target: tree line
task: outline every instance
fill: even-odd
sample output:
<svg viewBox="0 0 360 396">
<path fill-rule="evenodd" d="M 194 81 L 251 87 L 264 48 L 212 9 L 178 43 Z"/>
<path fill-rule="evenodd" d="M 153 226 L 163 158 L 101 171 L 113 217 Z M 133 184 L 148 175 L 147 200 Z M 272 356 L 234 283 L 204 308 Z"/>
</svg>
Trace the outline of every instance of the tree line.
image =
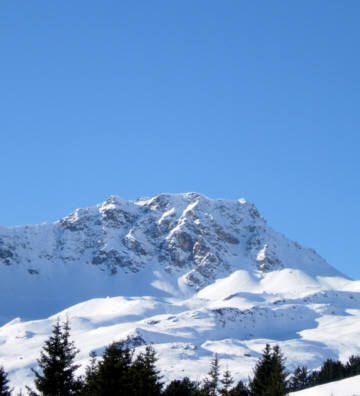
<svg viewBox="0 0 360 396">
<path fill-rule="evenodd" d="M 348 361 L 344 364 L 337 360 L 327 359 L 319 370 L 310 371 L 304 366 L 297 367 L 293 373 L 287 373 L 285 365 L 285 358 L 278 345 L 271 347 L 268 343 L 263 351 L 254 368 L 252 377 L 247 382 L 239 381 L 236 385 L 229 369 L 221 373 L 217 353 L 210 362 L 210 369 L 204 381 L 200 382 L 191 380 L 187 377 L 171 381 L 166 387 L 162 381 L 162 377 L 156 366 L 157 359 L 155 349 L 149 344 L 144 351 L 136 355 L 129 340 L 115 342 L 108 346 L 101 357 L 97 357 L 95 353 L 90 354 L 90 364 L 86 367 L 85 375 L 78 377 L 74 374 L 79 367 L 73 362 L 79 351 L 70 338 L 70 328 L 68 320 L 61 325 L 58 320 L 53 328 L 51 335 L 42 348 L 38 362 L 38 370 L 32 369 L 35 377 L 33 387 L 26 387 L 27 396 L 286 396 L 290 391 L 295 391 L 360 374 L 360 356 L 351 356 Z M 13 392 L 9 384 L 8 375 L 4 368 L 0 366 L 0 396 L 11 396 Z M 24 395 L 21 390 L 18 396 Z"/>
</svg>

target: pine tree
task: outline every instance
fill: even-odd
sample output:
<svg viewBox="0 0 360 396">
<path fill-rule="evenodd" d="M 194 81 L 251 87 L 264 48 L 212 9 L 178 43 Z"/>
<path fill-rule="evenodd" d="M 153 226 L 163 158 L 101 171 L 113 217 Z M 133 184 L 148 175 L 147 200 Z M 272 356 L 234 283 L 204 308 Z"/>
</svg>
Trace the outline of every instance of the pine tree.
<svg viewBox="0 0 360 396">
<path fill-rule="evenodd" d="M 271 350 L 269 344 L 267 344 L 264 350 L 261 358 L 257 362 L 254 371 L 254 377 L 250 384 L 251 395 L 261 396 L 267 394 L 265 393 L 270 376 L 272 368 Z"/>
<path fill-rule="evenodd" d="M 346 374 L 347 377 L 356 375 L 360 374 L 360 356 L 352 355 L 348 360 L 348 361 L 345 366 L 345 370 Z"/>
<path fill-rule="evenodd" d="M 287 394 L 287 387 L 286 374 L 284 362 L 285 360 L 278 346 L 274 347 L 272 353 L 269 344 L 267 344 L 264 350 L 261 358 L 257 363 L 255 367 L 253 380 L 250 383 L 251 396 L 283 396 Z"/>
<path fill-rule="evenodd" d="M 85 372 L 85 376 L 81 393 L 81 396 L 92 396 L 94 395 L 94 391 L 96 387 L 96 383 L 98 372 L 98 366 L 97 357 L 96 353 L 93 351 L 89 353 L 90 359 L 90 364 L 86 367 Z"/>
<path fill-rule="evenodd" d="M 309 386 L 307 387 L 312 387 L 317 385 L 319 384 L 318 380 L 319 372 L 320 371 L 314 370 L 308 375 L 308 382 Z"/>
<path fill-rule="evenodd" d="M 0 396 L 9 396 L 11 395 L 11 391 L 8 385 L 9 381 L 7 374 L 7 373 L 3 367 L 1 365 L 0 368 Z"/>
<path fill-rule="evenodd" d="M 219 391 L 220 395 L 225 396 L 229 395 L 230 388 L 234 381 L 229 370 L 228 369 L 224 372 L 223 377 L 220 381 L 222 384 L 222 386 L 220 390 Z"/>
<path fill-rule="evenodd" d="M 344 378 L 345 374 L 345 370 L 346 370 L 343 364 L 339 361 L 335 361 L 331 359 L 327 359 L 323 364 L 317 376 L 317 384 L 325 384 L 325 383 L 337 380 Z"/>
<path fill-rule="evenodd" d="M 100 396 L 111 396 L 132 395 L 131 369 L 132 365 L 133 350 L 130 349 L 126 341 L 122 341 L 118 342 L 114 342 L 105 349 L 102 359 L 97 364 L 93 355 L 91 365 L 87 369 L 84 387 L 83 395 Z"/>
<path fill-rule="evenodd" d="M 217 353 L 215 353 L 215 357 L 211 360 L 210 365 L 210 369 L 208 373 L 208 378 L 206 378 L 204 383 L 203 390 L 203 391 L 208 393 L 211 396 L 216 396 L 218 388 L 220 373 L 220 367 Z"/>
<path fill-rule="evenodd" d="M 198 383 L 192 381 L 187 377 L 185 377 L 181 380 L 174 380 L 168 385 L 163 393 L 163 396 L 194 396 L 198 395 L 199 390 L 198 387 Z"/>
<path fill-rule="evenodd" d="M 247 386 L 241 381 L 239 381 L 237 385 L 229 391 L 229 396 L 250 396 L 250 392 Z"/>
<path fill-rule="evenodd" d="M 35 375 L 35 388 L 39 391 L 41 396 L 71 396 L 80 394 L 81 386 L 80 380 L 76 379 L 74 374 L 79 366 L 73 363 L 74 359 L 78 352 L 72 341 L 70 341 L 70 328 L 68 320 L 61 326 L 58 319 L 52 330 L 52 334 L 45 343 L 38 362 L 40 372 L 34 369 L 31 369 Z M 27 388 L 31 396 L 37 395 L 37 393 Z"/>
<path fill-rule="evenodd" d="M 97 363 L 96 356 L 92 353 L 91 363 L 86 369 L 86 373 L 82 392 L 81 396 L 160 396 L 162 387 L 161 378 L 156 367 L 157 360 L 155 351 L 151 346 L 147 346 L 144 353 L 140 353 L 133 362 L 134 350 L 130 349 L 128 341 L 120 341 L 112 344 L 106 348 L 103 356 Z"/>
<path fill-rule="evenodd" d="M 137 396 L 141 396 L 145 395 L 150 396 L 157 396 L 161 395 L 162 387 L 161 376 L 159 376 L 159 370 L 157 370 L 156 365 L 157 359 L 155 349 L 151 346 L 147 346 L 144 353 L 140 353 L 135 360 L 132 367 L 132 395 Z"/>
<path fill-rule="evenodd" d="M 285 359 L 278 345 L 273 347 L 272 357 L 271 355 L 272 361 L 271 384 L 270 388 L 272 393 L 271 394 L 275 396 L 283 396 L 287 395 L 288 391 L 288 384 L 286 378 L 288 374 L 285 367 Z"/>
<path fill-rule="evenodd" d="M 304 366 L 302 367 L 298 366 L 295 370 L 289 381 L 289 389 L 294 392 L 300 390 L 304 389 L 310 386 L 311 385 L 309 375 L 308 369 Z"/>
</svg>

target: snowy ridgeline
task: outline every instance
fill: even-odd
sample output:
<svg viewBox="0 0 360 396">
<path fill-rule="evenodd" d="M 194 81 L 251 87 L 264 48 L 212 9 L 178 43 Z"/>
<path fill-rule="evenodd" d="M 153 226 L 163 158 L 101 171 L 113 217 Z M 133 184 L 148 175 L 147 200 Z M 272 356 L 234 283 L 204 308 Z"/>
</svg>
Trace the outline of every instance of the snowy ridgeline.
<svg viewBox="0 0 360 396">
<path fill-rule="evenodd" d="M 20 386 L 32 381 L 30 369 L 34 364 L 57 316 L 70 318 L 73 338 L 81 352 L 78 357 L 81 373 L 88 361 L 88 353 L 94 350 L 101 354 L 105 346 L 114 341 L 130 337 L 139 350 L 147 343 L 153 343 L 159 356 L 159 367 L 166 380 L 187 376 L 198 380 L 207 373 L 211 357 L 217 352 L 224 371 L 228 366 L 236 379 L 247 379 L 266 343 L 279 344 L 286 357 L 289 371 L 299 364 L 317 369 L 327 357 L 345 360 L 352 354 L 360 354 L 360 348 L 357 342 L 360 332 L 360 283 L 348 279 L 329 265 L 311 249 L 305 249 L 271 229 L 253 206 L 245 201 L 212 200 L 195 193 L 183 194 L 163 194 L 157 197 L 130 202 L 114 197 L 93 208 L 78 210 L 56 223 L 0 229 L 0 269 L 1 295 L 0 362 L 9 372 L 12 383 Z"/>
</svg>

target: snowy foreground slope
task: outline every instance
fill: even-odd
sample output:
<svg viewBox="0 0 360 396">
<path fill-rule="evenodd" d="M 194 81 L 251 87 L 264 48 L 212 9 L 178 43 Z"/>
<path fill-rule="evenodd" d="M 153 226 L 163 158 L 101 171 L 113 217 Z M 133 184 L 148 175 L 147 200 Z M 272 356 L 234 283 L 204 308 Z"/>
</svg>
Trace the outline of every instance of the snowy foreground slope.
<svg viewBox="0 0 360 396">
<path fill-rule="evenodd" d="M 266 343 L 278 343 L 287 357 L 290 371 L 299 363 L 316 369 L 326 357 L 346 359 L 353 353 L 360 353 L 360 283 L 350 280 L 329 265 L 311 249 L 306 249 L 271 229 L 253 206 L 245 201 L 212 200 L 195 193 L 182 194 L 163 194 L 153 198 L 125 201 L 113 196 L 102 204 L 86 209 L 79 209 L 58 222 L 33 226 L 0 228 L 0 320 L 0 361 L 10 373 L 11 382 L 19 386 L 31 382 L 30 368 L 35 365 L 41 346 L 50 333 L 53 322 L 58 316 L 70 318 L 73 338 L 81 351 L 78 357 L 81 364 L 86 365 L 89 351 L 96 350 L 100 355 L 105 346 L 113 341 L 129 337 L 138 349 L 147 343 L 153 343 L 159 355 L 159 365 L 165 380 L 187 375 L 196 380 L 208 371 L 209 360 L 214 352 L 218 352 L 223 369 L 229 368 L 236 379 L 247 378 Z"/>
<path fill-rule="evenodd" d="M 360 376 L 357 376 L 349 378 L 343 380 L 337 381 L 322 385 L 307 389 L 302 391 L 296 392 L 289 394 L 292 396 L 360 396 Z"/>
</svg>

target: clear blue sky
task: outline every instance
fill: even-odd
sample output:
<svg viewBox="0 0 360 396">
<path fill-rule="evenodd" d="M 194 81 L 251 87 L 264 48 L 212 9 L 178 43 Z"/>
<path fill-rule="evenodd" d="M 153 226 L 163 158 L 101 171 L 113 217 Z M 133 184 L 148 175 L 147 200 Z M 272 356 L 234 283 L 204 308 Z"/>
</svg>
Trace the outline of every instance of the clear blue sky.
<svg viewBox="0 0 360 396">
<path fill-rule="evenodd" d="M 52 221 L 64 216 L 76 208 L 93 205 L 114 194 L 130 199 L 166 192 L 198 191 L 209 196 L 233 199 L 243 197 L 253 201 L 274 228 L 306 246 L 314 248 L 332 264 L 351 276 L 360 278 L 359 188 L 360 110 L 360 2 L 356 0 L 299 1 L 191 0 L 172 1 L 144 0 L 98 1 L 1 0 L 0 5 L 0 149 L 1 188 L 0 223 L 6 225 Z"/>
</svg>

